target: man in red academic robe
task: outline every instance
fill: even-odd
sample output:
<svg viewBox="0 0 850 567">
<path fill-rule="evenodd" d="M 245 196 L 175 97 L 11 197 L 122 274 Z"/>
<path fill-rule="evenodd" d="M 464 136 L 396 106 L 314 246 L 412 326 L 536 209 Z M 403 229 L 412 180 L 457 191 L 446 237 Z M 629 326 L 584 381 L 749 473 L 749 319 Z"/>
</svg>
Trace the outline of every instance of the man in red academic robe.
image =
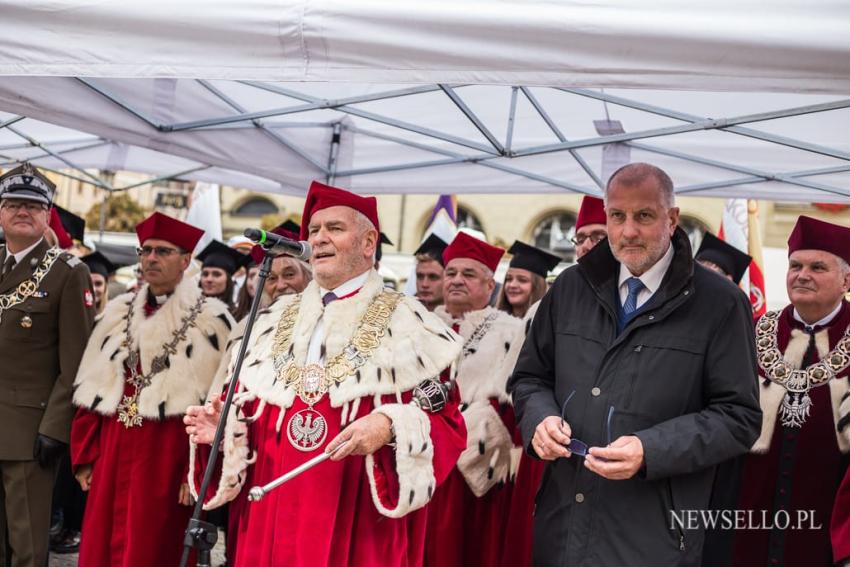
<svg viewBox="0 0 850 567">
<path fill-rule="evenodd" d="M 314 182 L 309 191 L 303 212 L 301 238 L 310 240 L 314 279 L 301 294 L 281 296 L 256 322 L 225 431 L 221 469 L 214 489 L 205 495 L 205 508 L 211 509 L 235 498 L 243 489 L 266 484 L 323 452 L 333 457 L 268 493 L 262 500 L 239 507 L 238 540 L 234 561 L 236 567 L 415 566 L 422 562 L 427 503 L 451 470 L 465 444 L 466 431 L 455 401 L 450 398 L 442 408 L 411 403 L 412 397 L 434 389 L 461 350 L 460 339 L 415 299 L 384 289 L 383 280 L 373 268 L 379 230 L 376 200 Z M 221 408 L 220 399 L 206 405 L 189 408 L 185 420 L 193 445 L 189 474 L 197 491 Z"/>
<path fill-rule="evenodd" d="M 72 426 L 71 444 L 72 464 L 81 487 L 89 492 L 83 525 L 79 561 L 81 566 L 127 567 L 178 566 L 184 531 L 191 513 L 191 500 L 186 479 L 188 468 L 188 442 L 181 421 L 187 407 L 205 398 L 225 347 L 233 321 L 222 301 L 203 297 L 196 278 L 183 278 L 194 248 L 204 231 L 156 212 L 137 226 L 141 267 L 146 283 L 138 290 L 111 300 L 98 322 L 86 348 L 75 382 L 74 402 L 79 408 Z"/>
<path fill-rule="evenodd" d="M 444 486 L 436 494 L 429 509 L 425 556 L 425 565 L 442 567 L 497 564 L 506 534 L 511 488 L 509 481 L 519 461 L 520 449 L 514 445 L 512 438 L 515 427 L 514 413 L 504 386 L 518 355 L 523 326 L 522 320 L 487 305 L 495 284 L 493 276 L 504 250 L 460 232 L 443 253 L 445 268 L 443 287 L 444 304 L 433 311 L 462 337 L 464 344 L 457 370 L 457 380 L 468 436 L 466 448 Z"/>
<path fill-rule="evenodd" d="M 850 450 L 850 430 L 847 419 L 842 419 L 839 406 L 848 396 L 848 374 L 850 370 L 850 304 L 843 298 L 850 285 L 850 229 L 801 216 L 789 239 L 789 265 L 786 283 L 791 304 L 782 311 L 766 313 L 755 325 L 761 383 L 760 398 L 763 414 L 762 432 L 745 464 L 739 508 L 754 511 L 753 518 L 768 529 L 749 529 L 736 532 L 734 565 L 827 566 L 840 558 L 833 556 L 829 528 L 838 488 L 846 469 Z M 785 530 L 786 518 L 790 518 L 790 524 Z"/>
</svg>

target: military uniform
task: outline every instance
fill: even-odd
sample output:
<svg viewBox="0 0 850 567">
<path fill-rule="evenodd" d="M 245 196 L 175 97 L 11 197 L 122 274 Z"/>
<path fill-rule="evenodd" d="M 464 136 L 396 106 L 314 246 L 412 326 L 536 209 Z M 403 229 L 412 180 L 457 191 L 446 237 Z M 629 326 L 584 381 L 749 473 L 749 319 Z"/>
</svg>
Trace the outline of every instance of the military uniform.
<svg viewBox="0 0 850 567">
<path fill-rule="evenodd" d="M 38 433 L 67 444 L 74 411 L 71 404 L 71 386 L 88 337 L 92 328 L 95 314 L 88 268 L 73 255 L 53 249 L 43 240 L 0 281 L 0 359 L 4 367 L 0 375 L 0 471 L 2 475 L 2 506 L 0 510 L 0 534 L 7 534 L 12 552 L 13 565 L 43 565 L 46 559 L 51 497 L 56 465 L 44 469 L 34 459 L 34 447 Z M 8 253 L 4 245 L 0 250 L 0 260 L 5 265 Z M 50 268 L 42 278 L 39 273 L 49 264 Z M 0 557 L 7 553 L 4 547 Z"/>
</svg>

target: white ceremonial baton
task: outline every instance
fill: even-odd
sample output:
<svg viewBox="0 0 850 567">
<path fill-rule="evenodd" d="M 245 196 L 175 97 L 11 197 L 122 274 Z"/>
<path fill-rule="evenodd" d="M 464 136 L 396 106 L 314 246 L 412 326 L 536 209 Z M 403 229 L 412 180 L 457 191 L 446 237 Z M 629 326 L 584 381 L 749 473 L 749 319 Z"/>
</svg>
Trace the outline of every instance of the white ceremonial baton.
<svg viewBox="0 0 850 567">
<path fill-rule="evenodd" d="M 249 490 L 248 500 L 252 502 L 257 502 L 263 499 L 267 493 L 328 459 L 348 441 L 344 441 L 333 452 L 321 454 L 295 468 L 267 484 L 263 486 L 254 486 Z"/>
</svg>

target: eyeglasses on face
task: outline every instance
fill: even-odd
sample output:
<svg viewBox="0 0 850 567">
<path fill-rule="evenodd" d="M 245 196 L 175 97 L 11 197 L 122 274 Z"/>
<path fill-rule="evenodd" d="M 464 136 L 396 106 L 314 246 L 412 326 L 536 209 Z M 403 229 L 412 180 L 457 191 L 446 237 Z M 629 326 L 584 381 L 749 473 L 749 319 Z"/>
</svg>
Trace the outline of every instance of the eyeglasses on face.
<svg viewBox="0 0 850 567">
<path fill-rule="evenodd" d="M 586 457 L 590 448 L 588 444 L 573 437 L 570 442 L 565 447 L 574 455 Z M 609 407 L 606 424 L 606 433 L 607 445 L 610 445 L 612 441 L 611 434 L 611 423 L 615 410 L 613 405 Z M 562 407 L 561 420 L 562 426 L 567 420 L 566 413 L 567 405 L 576 393 L 574 389 L 567 397 Z"/>
<path fill-rule="evenodd" d="M 154 253 L 159 257 L 167 257 L 176 253 L 180 254 L 185 253 L 180 249 L 171 247 L 159 246 L 153 247 L 149 246 L 136 247 L 137 254 L 141 257 L 147 257 Z"/>
<path fill-rule="evenodd" d="M 2 204 L 2 208 L 10 212 L 15 214 L 22 210 L 23 210 L 31 214 L 41 211 L 47 210 L 47 206 L 42 203 L 34 202 L 12 202 L 4 201 Z"/>
<path fill-rule="evenodd" d="M 590 239 L 593 244 L 596 244 L 607 237 L 607 233 L 600 231 L 594 232 L 588 235 L 584 234 L 578 234 L 570 239 L 572 243 L 578 246 L 582 245 L 586 240 Z"/>
</svg>

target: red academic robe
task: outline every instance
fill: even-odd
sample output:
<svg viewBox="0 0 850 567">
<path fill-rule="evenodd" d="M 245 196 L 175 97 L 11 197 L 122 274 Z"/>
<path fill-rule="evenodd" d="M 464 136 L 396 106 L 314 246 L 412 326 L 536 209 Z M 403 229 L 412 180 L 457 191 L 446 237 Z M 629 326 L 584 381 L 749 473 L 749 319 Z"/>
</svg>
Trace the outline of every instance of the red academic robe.
<svg viewBox="0 0 850 567">
<path fill-rule="evenodd" d="M 181 417 L 175 416 L 161 421 L 145 420 L 142 426 L 128 429 L 113 416 L 105 416 L 80 407 L 73 422 L 71 437 L 71 452 L 73 467 L 93 463 L 92 483 L 88 496 L 83 524 L 79 558 L 79 567 L 159 567 L 178 566 L 182 550 L 183 535 L 193 508 L 178 504 L 179 489 L 188 471 L 188 440 Z M 131 393 L 128 385 L 124 393 Z"/>
<path fill-rule="evenodd" d="M 481 497 L 476 497 L 459 469 L 454 468 L 444 486 L 437 490 L 429 506 L 428 526 L 425 550 L 425 565 L 432 567 L 449 567 L 494 566 L 499 564 L 506 538 L 514 537 L 507 529 L 514 487 L 512 482 L 496 485 Z M 495 400 L 491 400 L 491 404 L 496 409 L 508 431 L 513 432 L 516 427 L 514 409 L 509 403 L 500 404 Z"/>
<path fill-rule="evenodd" d="M 188 439 L 180 416 L 173 416 L 160 421 L 145 419 L 140 427 L 127 428 L 117 420 L 116 415 L 104 415 L 80 407 L 72 424 L 71 439 L 71 458 L 74 469 L 82 465 L 93 464 L 92 480 L 83 521 L 79 560 L 80 567 L 102 566 L 107 567 L 159 567 L 178 566 L 182 552 L 183 536 L 193 508 L 178 504 L 179 490 L 188 473 Z M 134 389 L 126 380 L 130 374 L 125 371 L 124 395 L 131 395 Z M 151 316 L 158 308 L 145 304 L 145 316 Z"/>
<path fill-rule="evenodd" d="M 835 502 L 831 524 L 831 532 L 833 551 L 833 558 L 836 563 L 850 560 L 850 469 L 848 469 L 840 487 Z"/>
<path fill-rule="evenodd" d="M 533 554 L 533 521 L 535 501 L 546 466 L 546 462 L 529 456 L 523 451 L 513 486 L 503 547 L 499 563 L 503 567 L 531 567 Z M 517 444 L 522 445 L 521 439 L 516 439 Z"/>
<path fill-rule="evenodd" d="M 837 491 L 846 468 L 846 459 L 839 450 L 829 384 L 809 390 L 812 403 L 811 412 L 802 428 L 786 428 L 777 418 L 769 450 L 766 454 L 751 454 L 747 456 L 742 481 L 738 509 L 753 510 L 753 518 L 761 524 L 763 510 L 769 522 L 773 520 L 776 513 L 783 510 L 788 513 L 793 525 L 801 513 L 814 514 L 803 526 L 796 529 L 753 529 L 736 531 L 733 565 L 743 567 L 758 565 L 813 566 L 828 566 L 833 564 L 829 528 Z M 784 353 L 791 337 L 791 329 L 802 329 L 803 325 L 793 319 L 793 306 L 788 306 L 779 317 L 777 347 Z M 850 305 L 846 301 L 829 326 L 829 349 L 833 348 L 850 323 Z M 847 382 L 846 371 L 837 380 Z"/>
<path fill-rule="evenodd" d="M 326 461 L 267 494 L 263 500 L 238 506 L 238 543 L 234 563 L 238 567 L 359 567 L 383 566 L 416 567 L 422 562 L 427 506 L 398 519 L 382 516 L 375 507 L 363 456 L 351 456 L 339 462 Z M 341 430 L 342 409 L 331 406 L 326 395 L 313 407 L 326 418 L 328 433 L 320 448 L 306 453 L 294 448 L 286 436 L 286 418 L 307 407 L 298 397 L 284 415 L 284 425 L 278 433 L 277 423 L 282 409 L 269 403 L 256 421 L 248 425 L 249 446 L 257 461 L 247 469 L 247 477 L 240 498 L 249 487 L 265 484 L 316 456 Z M 429 415 L 431 427 L 430 436 L 434 448 L 433 467 L 438 486 L 446 478 L 466 444 L 466 430 L 455 399 L 441 412 Z M 385 506 L 391 508 L 407 494 L 400 494 L 393 449 L 385 446 L 374 455 L 377 495 Z M 358 416 L 365 416 L 373 409 L 372 398 L 361 398 Z M 195 487 L 200 489 L 204 465 L 194 468 Z M 258 409 L 258 401 L 243 405 L 243 414 L 250 416 Z M 203 463 L 208 456 L 208 445 L 198 449 L 198 458 Z M 394 403 L 396 398 L 384 396 L 381 403 Z M 402 401 L 408 402 L 410 395 L 405 394 Z"/>
</svg>

